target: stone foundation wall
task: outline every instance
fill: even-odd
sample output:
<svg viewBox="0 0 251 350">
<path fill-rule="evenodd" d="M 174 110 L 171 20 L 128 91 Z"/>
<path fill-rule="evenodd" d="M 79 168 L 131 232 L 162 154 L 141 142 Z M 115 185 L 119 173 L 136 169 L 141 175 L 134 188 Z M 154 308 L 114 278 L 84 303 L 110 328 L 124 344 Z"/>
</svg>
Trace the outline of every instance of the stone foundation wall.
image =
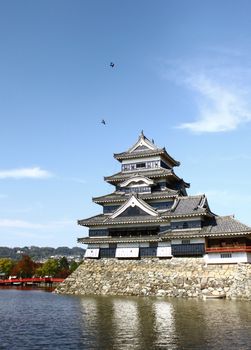
<svg viewBox="0 0 251 350">
<path fill-rule="evenodd" d="M 174 258 L 167 260 L 152 259 L 151 258 L 139 260 L 128 260 L 106 259 L 95 260 L 89 259 L 84 260 L 77 270 L 72 274 L 62 283 L 58 287 L 54 292 L 65 294 L 94 295 L 119 295 L 142 296 L 161 296 L 184 297 L 222 296 L 232 299 L 242 299 L 251 300 L 251 264 L 238 264 L 206 265 L 202 258 Z"/>
</svg>

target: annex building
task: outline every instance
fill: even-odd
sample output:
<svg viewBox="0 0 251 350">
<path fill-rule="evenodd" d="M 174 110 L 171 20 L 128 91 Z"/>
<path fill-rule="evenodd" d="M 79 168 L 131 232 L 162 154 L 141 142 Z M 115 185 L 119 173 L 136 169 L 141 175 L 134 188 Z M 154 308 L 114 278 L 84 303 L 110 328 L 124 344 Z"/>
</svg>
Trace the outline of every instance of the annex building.
<svg viewBox="0 0 251 350">
<path fill-rule="evenodd" d="M 104 177 L 106 181 L 115 187 L 114 192 L 100 197 L 93 198 L 93 202 L 102 206 L 102 214 L 78 221 L 78 224 L 89 228 L 89 236 L 77 240 L 87 246 L 85 258 L 100 259 L 104 258 L 133 259 L 147 258 L 198 257 L 203 257 L 208 264 L 236 263 L 240 262 L 251 263 L 251 228 L 229 216 L 219 216 L 211 212 L 207 199 L 205 195 L 187 195 L 187 189 L 190 185 L 176 175 L 173 168 L 181 164 L 170 156 L 164 148 L 159 148 L 144 135 L 143 130 L 136 143 L 125 152 L 113 155 L 121 164 L 121 171 L 111 176 Z"/>
</svg>

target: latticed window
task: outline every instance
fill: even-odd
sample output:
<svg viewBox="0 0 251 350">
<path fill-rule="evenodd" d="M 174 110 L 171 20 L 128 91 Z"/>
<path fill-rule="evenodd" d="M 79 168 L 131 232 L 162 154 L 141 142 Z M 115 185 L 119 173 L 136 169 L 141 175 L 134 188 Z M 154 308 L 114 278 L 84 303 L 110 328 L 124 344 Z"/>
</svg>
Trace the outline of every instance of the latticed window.
<svg viewBox="0 0 251 350">
<path fill-rule="evenodd" d="M 100 248 L 100 258 L 115 258 L 116 249 L 114 248 Z"/>
<path fill-rule="evenodd" d="M 221 256 L 221 258 L 232 258 L 232 254 L 230 253 L 223 253 L 219 256 Z"/>
<path fill-rule="evenodd" d="M 140 250 L 140 257 L 156 257 L 157 253 L 157 247 L 141 247 Z"/>
</svg>

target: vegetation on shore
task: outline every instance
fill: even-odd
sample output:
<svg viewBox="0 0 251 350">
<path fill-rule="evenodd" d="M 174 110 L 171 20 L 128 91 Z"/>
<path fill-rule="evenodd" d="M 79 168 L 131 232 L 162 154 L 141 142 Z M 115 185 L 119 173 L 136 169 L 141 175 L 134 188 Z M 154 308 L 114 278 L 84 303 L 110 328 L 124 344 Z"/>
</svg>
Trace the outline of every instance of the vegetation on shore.
<svg viewBox="0 0 251 350">
<path fill-rule="evenodd" d="M 66 257 L 62 257 L 58 259 L 50 258 L 43 263 L 35 262 L 30 256 L 26 255 L 22 255 L 21 259 L 17 261 L 10 258 L 0 258 L 0 276 L 3 278 L 7 278 L 10 276 L 14 276 L 24 278 L 30 278 L 34 276 L 39 277 L 43 277 L 48 276 L 52 277 L 65 278 L 75 270 L 79 266 L 80 262 L 73 261 L 68 261 Z"/>
</svg>

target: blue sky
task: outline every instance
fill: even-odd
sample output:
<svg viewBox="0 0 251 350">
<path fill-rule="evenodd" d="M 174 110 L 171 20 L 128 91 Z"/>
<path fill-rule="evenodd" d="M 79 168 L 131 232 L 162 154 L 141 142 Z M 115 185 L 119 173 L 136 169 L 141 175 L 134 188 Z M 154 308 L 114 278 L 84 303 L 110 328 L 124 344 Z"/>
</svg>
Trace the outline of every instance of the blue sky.
<svg viewBox="0 0 251 350">
<path fill-rule="evenodd" d="M 189 194 L 206 193 L 212 211 L 220 215 L 233 214 L 239 220 L 251 226 L 251 190 L 250 186 L 251 156 L 250 138 L 251 132 L 251 2 L 246 0 L 210 1 L 160 0 L 156 1 L 112 0 L 64 0 L 22 1 L 0 1 L 0 246 L 75 246 L 77 237 L 86 236 L 87 230 L 76 225 L 77 220 L 100 213 L 101 207 L 92 203 L 91 197 L 113 192 L 113 187 L 103 182 L 103 177 L 119 171 L 120 165 L 113 157 L 113 153 L 127 150 L 136 140 L 141 130 L 160 147 L 166 146 L 167 151 L 182 164 L 175 170 L 178 175 L 191 184 Z M 107 122 L 106 127 L 99 122 L 104 118 Z M 114 69 L 109 66 L 111 60 L 115 63 Z"/>
</svg>

